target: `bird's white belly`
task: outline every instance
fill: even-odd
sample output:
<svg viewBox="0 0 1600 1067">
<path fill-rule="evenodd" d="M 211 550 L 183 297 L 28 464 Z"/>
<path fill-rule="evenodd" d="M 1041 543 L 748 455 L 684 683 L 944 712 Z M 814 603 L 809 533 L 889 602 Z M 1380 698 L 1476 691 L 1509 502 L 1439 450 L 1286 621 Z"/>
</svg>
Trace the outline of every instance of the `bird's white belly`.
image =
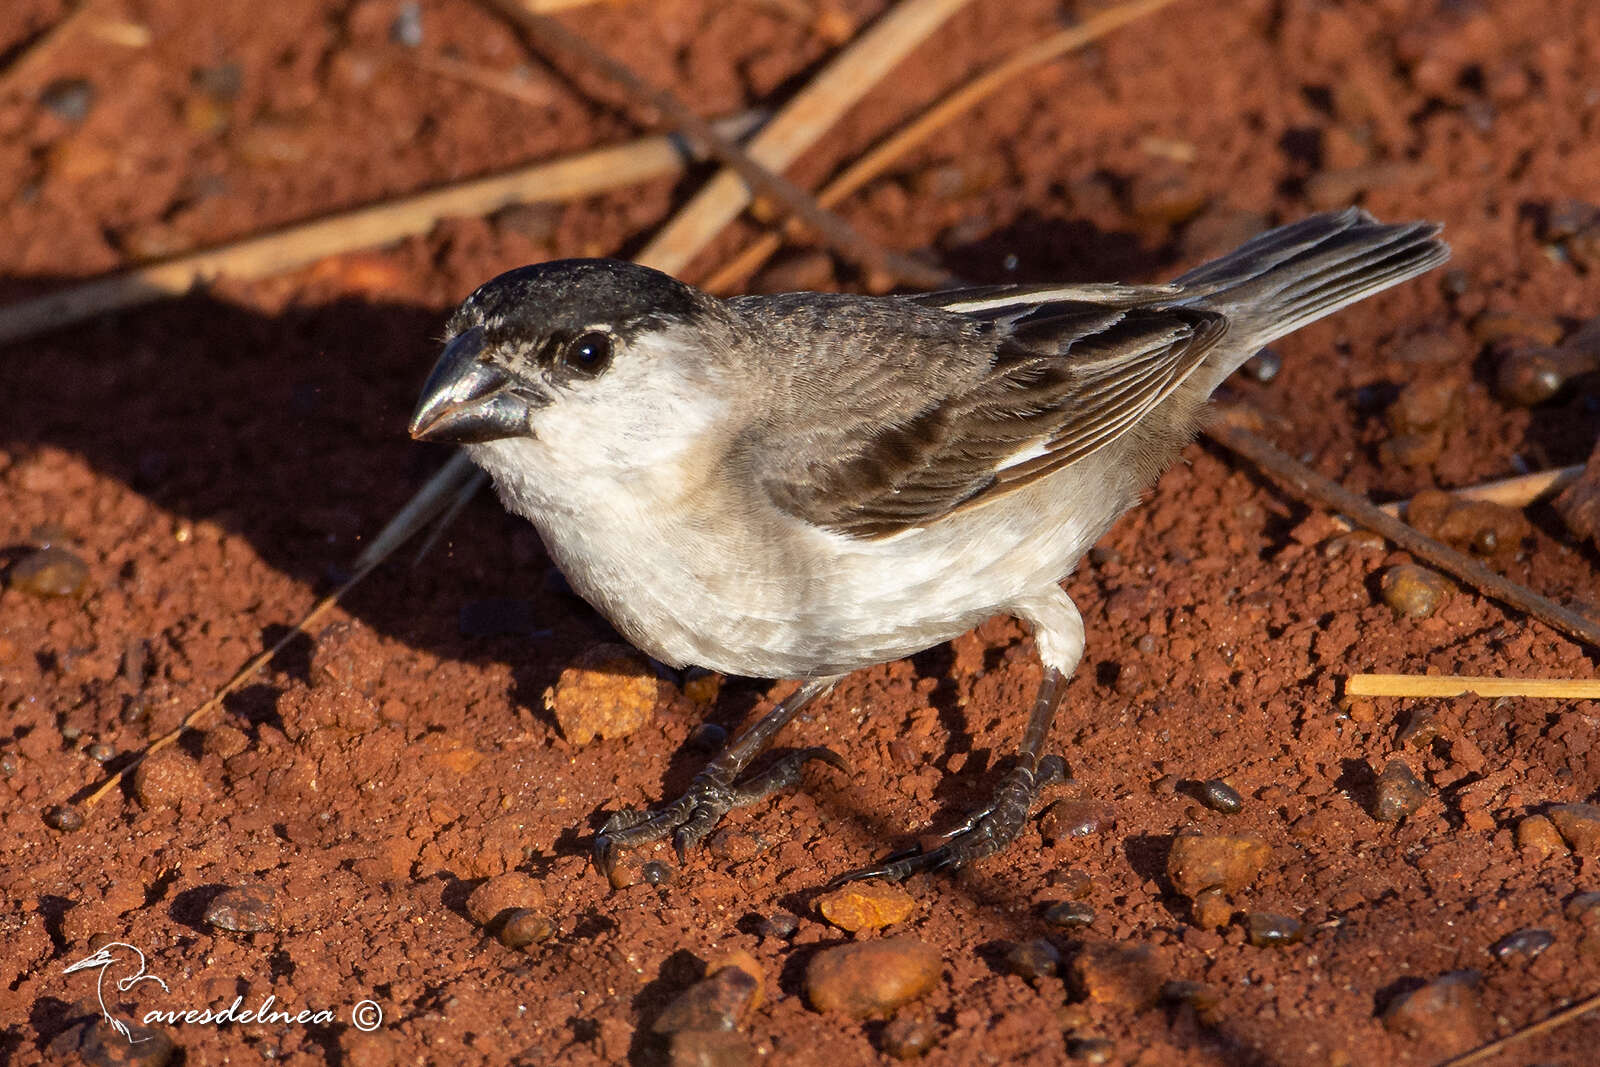
<svg viewBox="0 0 1600 1067">
<path fill-rule="evenodd" d="M 517 448 L 495 444 L 475 449 L 508 507 L 535 523 L 554 561 L 576 589 L 639 648 L 665 662 L 758 677 L 811 677 L 837 674 L 906 656 L 951 638 L 1062 579 L 1121 511 L 1117 495 L 1068 508 L 1050 477 L 924 526 L 882 539 L 856 539 L 803 523 L 759 500 L 698 498 L 675 507 L 659 493 L 619 491 L 615 484 L 548 494 L 522 480 L 537 464 L 496 462 Z"/>
<path fill-rule="evenodd" d="M 728 521 L 711 530 L 667 514 L 628 507 L 593 510 L 581 515 L 548 512 L 532 516 L 555 560 L 572 584 L 634 644 L 663 661 L 758 677 L 828 676 L 906 656 L 961 634 L 1009 604 L 1063 578 L 1110 518 L 1065 515 L 1052 520 L 1011 510 L 1041 503 L 1025 491 L 1010 499 L 1006 508 L 976 509 L 932 526 L 881 540 L 857 540 L 780 517 L 765 526 Z"/>
</svg>

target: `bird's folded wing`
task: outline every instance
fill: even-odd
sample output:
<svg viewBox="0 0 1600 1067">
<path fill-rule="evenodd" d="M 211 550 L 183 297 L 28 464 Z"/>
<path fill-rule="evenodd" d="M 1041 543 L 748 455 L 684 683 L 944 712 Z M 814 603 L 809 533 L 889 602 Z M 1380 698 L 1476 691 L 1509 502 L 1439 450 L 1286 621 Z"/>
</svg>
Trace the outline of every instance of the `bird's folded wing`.
<svg viewBox="0 0 1600 1067">
<path fill-rule="evenodd" d="M 827 423 L 780 418 L 764 427 L 758 480 L 780 508 L 812 524 L 863 538 L 886 537 L 989 500 L 1087 456 L 1131 429 L 1191 374 L 1226 330 L 1226 319 L 1216 313 L 1164 303 L 1178 294 L 1169 287 L 1083 286 L 1070 289 L 997 287 L 912 298 L 921 307 L 950 311 L 981 325 L 987 349 L 962 365 L 938 358 L 921 365 L 903 360 L 873 361 L 870 353 L 830 388 L 850 394 L 820 408 L 838 415 Z"/>
</svg>

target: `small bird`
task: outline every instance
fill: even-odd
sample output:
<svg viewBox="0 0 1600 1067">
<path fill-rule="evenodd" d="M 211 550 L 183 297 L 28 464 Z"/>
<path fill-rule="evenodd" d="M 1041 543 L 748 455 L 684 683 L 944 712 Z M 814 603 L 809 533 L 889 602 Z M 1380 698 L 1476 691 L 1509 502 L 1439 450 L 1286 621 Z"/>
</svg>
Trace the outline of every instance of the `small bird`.
<svg viewBox="0 0 1600 1067">
<path fill-rule="evenodd" d="M 1044 778 L 1061 765 L 1042 751 L 1061 695 L 1085 648 L 1084 622 L 1059 582 L 1196 435 L 1212 390 L 1261 347 L 1329 313 L 1437 266 L 1449 256 L 1435 223 L 1384 224 L 1352 208 L 1276 228 L 1165 285 L 996 285 L 909 296 L 798 293 L 718 299 L 655 270 L 602 258 L 561 260 L 512 270 L 482 285 L 456 311 L 409 428 L 414 439 L 458 443 L 491 478 L 505 507 L 532 522 L 570 585 L 640 649 L 668 665 L 802 681 L 798 689 L 716 755 L 683 796 L 653 812 L 617 812 L 594 840 L 595 863 L 609 874 L 621 850 L 671 837 L 681 859 L 731 809 L 794 783 L 807 759 L 839 760 L 825 749 L 806 749 L 741 782 L 741 772 L 798 710 L 852 671 L 926 650 L 1002 612 L 1030 623 L 1045 672 L 1016 757 L 988 803 L 939 841 L 840 877 L 896 877 L 957 866 L 1000 850 L 1021 832 Z"/>
</svg>

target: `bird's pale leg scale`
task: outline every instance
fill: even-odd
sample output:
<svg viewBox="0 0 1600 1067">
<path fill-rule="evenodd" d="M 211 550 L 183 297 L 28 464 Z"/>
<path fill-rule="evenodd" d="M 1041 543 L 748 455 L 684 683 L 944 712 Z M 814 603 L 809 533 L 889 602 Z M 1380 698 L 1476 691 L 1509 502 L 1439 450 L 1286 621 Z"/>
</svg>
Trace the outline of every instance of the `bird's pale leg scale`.
<svg viewBox="0 0 1600 1067">
<path fill-rule="evenodd" d="M 693 780 L 683 796 L 653 811 L 623 810 L 612 815 L 593 843 L 594 862 L 609 878 L 619 852 L 671 836 L 680 861 L 733 808 L 753 803 L 797 782 L 804 763 L 816 759 L 844 770 L 844 760 L 827 748 L 807 748 L 786 756 L 745 783 L 735 783 L 738 776 L 775 736 L 806 704 L 831 689 L 837 677 L 809 680 L 725 747 Z"/>
</svg>

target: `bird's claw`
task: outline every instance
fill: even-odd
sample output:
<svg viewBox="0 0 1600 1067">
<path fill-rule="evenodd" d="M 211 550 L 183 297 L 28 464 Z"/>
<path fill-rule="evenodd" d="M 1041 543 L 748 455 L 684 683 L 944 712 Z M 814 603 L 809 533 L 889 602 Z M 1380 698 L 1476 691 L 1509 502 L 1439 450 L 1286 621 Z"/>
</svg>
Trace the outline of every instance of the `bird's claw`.
<svg viewBox="0 0 1600 1067">
<path fill-rule="evenodd" d="M 954 869 L 1003 849 L 1017 837 L 1025 825 L 1041 787 L 1065 779 L 1065 763 L 1050 764 L 1046 758 L 1037 775 L 1023 766 L 1011 770 L 1000 783 L 988 805 L 967 817 L 960 825 L 941 835 L 942 841 L 934 847 L 917 847 L 893 854 L 878 863 L 844 873 L 829 882 L 829 888 L 860 880 L 878 878 L 900 881 L 918 873 Z"/>
<path fill-rule="evenodd" d="M 788 754 L 760 772 L 737 784 L 724 781 L 710 769 L 697 775 L 684 795 L 655 810 L 626 809 L 612 814 L 593 842 L 593 861 L 602 874 L 611 880 L 619 853 L 670 836 L 680 863 L 686 862 L 688 853 L 714 829 L 728 811 L 763 799 L 798 783 L 803 765 L 815 759 L 847 772 L 848 766 L 838 754 L 824 747 L 812 747 Z"/>
</svg>

